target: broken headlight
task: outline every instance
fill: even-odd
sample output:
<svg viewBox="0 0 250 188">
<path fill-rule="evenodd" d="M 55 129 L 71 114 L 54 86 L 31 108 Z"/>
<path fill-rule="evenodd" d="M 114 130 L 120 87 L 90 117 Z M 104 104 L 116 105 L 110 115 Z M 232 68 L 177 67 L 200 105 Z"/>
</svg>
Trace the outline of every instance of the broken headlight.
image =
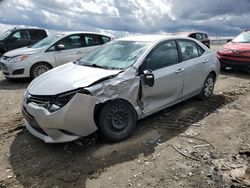
<svg viewBox="0 0 250 188">
<path fill-rule="evenodd" d="M 27 104 L 31 102 L 41 107 L 47 108 L 46 109 L 50 112 L 54 112 L 65 106 L 73 97 L 76 93 L 80 93 L 88 95 L 92 95 L 91 94 L 88 90 L 82 89 L 79 89 L 75 90 L 67 92 L 52 96 L 44 96 L 30 95 L 27 100 Z"/>
<path fill-rule="evenodd" d="M 67 104 L 73 97 L 76 93 L 80 93 L 88 95 L 90 95 L 90 91 L 83 89 L 78 90 L 80 89 L 76 90 L 60 94 L 55 97 L 54 101 L 53 101 L 48 109 L 51 112 L 53 112 L 61 108 Z"/>
</svg>

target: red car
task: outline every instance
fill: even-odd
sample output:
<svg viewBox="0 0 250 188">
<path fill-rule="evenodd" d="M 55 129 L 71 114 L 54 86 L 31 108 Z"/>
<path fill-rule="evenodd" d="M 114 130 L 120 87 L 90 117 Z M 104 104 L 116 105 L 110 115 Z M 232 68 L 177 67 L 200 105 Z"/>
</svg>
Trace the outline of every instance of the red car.
<svg viewBox="0 0 250 188">
<path fill-rule="evenodd" d="M 217 53 L 217 57 L 219 60 L 221 64 L 221 69 L 225 69 L 226 67 L 237 68 L 248 70 L 250 70 L 250 30 L 246 30 L 240 34 L 234 39 L 230 42 L 224 45 Z"/>
</svg>

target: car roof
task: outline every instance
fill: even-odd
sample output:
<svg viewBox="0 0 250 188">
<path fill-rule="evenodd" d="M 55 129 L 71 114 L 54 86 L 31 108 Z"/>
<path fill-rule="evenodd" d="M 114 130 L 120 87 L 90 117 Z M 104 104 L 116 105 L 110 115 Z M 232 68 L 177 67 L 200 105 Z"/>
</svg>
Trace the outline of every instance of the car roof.
<svg viewBox="0 0 250 188">
<path fill-rule="evenodd" d="M 9 30 L 12 30 L 10 31 L 21 30 L 44 30 L 46 29 L 38 28 L 14 28 Z"/>
<path fill-rule="evenodd" d="M 123 37 L 116 40 L 125 41 L 130 41 L 147 42 L 154 42 L 162 40 L 175 39 L 187 39 L 191 40 L 189 39 L 191 38 L 183 36 L 167 35 L 142 35 L 138 36 L 133 36 Z"/>
<path fill-rule="evenodd" d="M 92 32 L 86 31 L 68 31 L 64 32 L 54 33 L 57 34 L 69 35 L 76 34 L 92 34 L 106 36 L 112 38 L 113 38 L 113 36 L 105 33 Z"/>
<path fill-rule="evenodd" d="M 199 33 L 206 34 L 207 36 L 207 33 L 199 31 L 193 31 L 187 32 L 183 31 L 185 32 L 178 32 L 173 34 L 175 35 L 184 36 L 188 36 L 192 34 Z"/>
</svg>

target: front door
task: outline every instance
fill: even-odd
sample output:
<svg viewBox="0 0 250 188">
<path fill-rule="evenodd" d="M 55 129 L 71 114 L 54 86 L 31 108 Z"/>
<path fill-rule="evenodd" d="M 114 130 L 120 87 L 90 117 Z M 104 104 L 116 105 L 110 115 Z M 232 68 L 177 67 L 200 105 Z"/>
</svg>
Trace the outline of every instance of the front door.
<svg viewBox="0 0 250 188">
<path fill-rule="evenodd" d="M 64 49 L 54 51 L 56 65 L 58 66 L 69 62 L 74 61 L 82 57 L 82 51 L 84 48 L 83 38 L 82 38 L 81 34 L 72 34 L 74 35 L 67 36 L 56 43 L 56 46 L 60 44 L 64 45 Z M 56 50 L 56 47 L 55 48 Z"/>
<path fill-rule="evenodd" d="M 172 104 L 181 100 L 182 95 L 183 83 L 183 72 L 182 63 L 179 63 L 178 58 L 178 54 L 176 42 L 174 41 L 168 41 L 161 44 L 151 51 L 145 62 L 146 63 L 145 68 L 153 73 L 154 77 L 154 84 L 151 88 L 143 82 L 142 85 L 142 96 L 141 100 L 143 104 L 143 114 L 151 114 L 168 106 Z"/>
<path fill-rule="evenodd" d="M 31 41 L 31 37 L 29 32 L 25 30 L 19 30 L 21 31 L 16 31 L 13 35 L 9 37 L 7 44 L 7 47 L 8 51 L 12 50 L 26 46 L 28 46 L 29 45 Z"/>
</svg>

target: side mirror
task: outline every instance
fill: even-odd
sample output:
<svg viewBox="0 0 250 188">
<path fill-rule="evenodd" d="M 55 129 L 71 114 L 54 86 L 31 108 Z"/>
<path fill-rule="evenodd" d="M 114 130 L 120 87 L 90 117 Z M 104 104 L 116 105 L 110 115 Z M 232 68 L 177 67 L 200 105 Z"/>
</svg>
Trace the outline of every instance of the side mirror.
<svg viewBox="0 0 250 188">
<path fill-rule="evenodd" d="M 227 42 L 228 43 L 232 41 L 232 39 L 228 39 Z"/>
<path fill-rule="evenodd" d="M 144 78 L 144 80 L 147 86 L 148 84 L 149 87 L 153 87 L 154 83 L 154 75 L 152 74 L 153 73 L 148 70 L 144 70 L 143 72 Z"/>
<path fill-rule="evenodd" d="M 58 44 L 56 47 L 57 50 L 64 50 L 65 48 L 66 47 L 62 44 Z"/>
</svg>

